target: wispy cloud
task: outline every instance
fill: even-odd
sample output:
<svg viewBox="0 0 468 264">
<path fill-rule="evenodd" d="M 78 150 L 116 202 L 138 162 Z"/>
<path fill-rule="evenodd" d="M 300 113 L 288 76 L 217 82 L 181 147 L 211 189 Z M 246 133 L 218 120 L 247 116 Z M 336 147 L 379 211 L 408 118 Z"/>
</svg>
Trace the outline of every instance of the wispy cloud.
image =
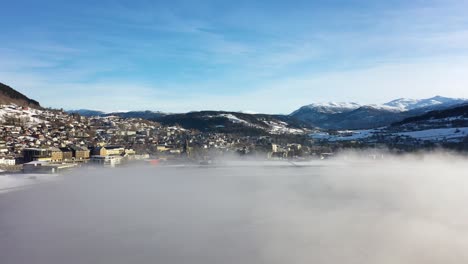
<svg viewBox="0 0 468 264">
<path fill-rule="evenodd" d="M 455 1 L 424 1 L 384 3 L 365 1 L 355 5 L 351 3 L 338 5 L 301 2 L 296 5 L 262 1 L 231 6 L 227 4 L 222 8 L 216 2 L 164 4 L 149 2 L 106 4 L 85 7 L 76 2 L 72 11 L 62 3 L 43 21 L 34 25 L 33 20 L 18 21 L 18 32 L 12 32 L 0 51 L 0 81 L 7 83 L 41 101 L 46 105 L 78 108 L 97 108 L 105 110 L 146 108 L 155 110 L 178 111 L 225 108 L 232 110 L 250 109 L 260 112 L 289 112 L 303 104 L 316 100 L 349 100 L 367 102 L 378 102 L 396 97 L 422 97 L 437 94 L 452 96 L 466 96 L 468 81 L 463 73 L 468 68 L 463 59 L 468 58 L 468 19 L 465 14 L 466 3 Z M 73 12 L 68 18 L 66 12 Z"/>
</svg>

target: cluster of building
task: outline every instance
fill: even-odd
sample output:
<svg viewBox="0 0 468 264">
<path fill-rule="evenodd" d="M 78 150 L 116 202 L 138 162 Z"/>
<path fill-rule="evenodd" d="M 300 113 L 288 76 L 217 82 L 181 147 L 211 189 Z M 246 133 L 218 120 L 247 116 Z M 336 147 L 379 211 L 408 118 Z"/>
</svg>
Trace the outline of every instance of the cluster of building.
<svg viewBox="0 0 468 264">
<path fill-rule="evenodd" d="M 111 117 L 95 118 L 87 118 L 76 115 L 70 115 L 61 110 L 45 109 L 34 109 L 12 105 L 0 106 L 0 168 L 5 169 L 17 170 L 21 169 L 28 170 L 32 169 L 37 170 L 54 170 L 58 168 L 72 167 L 91 162 L 112 165 L 121 163 L 124 159 L 136 159 L 149 156 L 143 147 L 140 152 L 135 151 L 132 147 L 146 144 L 151 131 L 160 126 L 155 123 L 144 120 L 124 119 Z"/>
<path fill-rule="evenodd" d="M 207 160 L 224 155 L 234 154 L 243 156 L 250 155 L 278 159 L 309 156 L 322 151 L 313 148 L 310 143 L 310 139 L 302 138 L 303 142 L 297 143 L 300 136 L 296 135 L 293 140 L 287 140 L 283 137 L 277 135 L 267 136 L 242 136 L 220 133 L 208 133 L 184 129 L 178 126 L 163 126 L 158 123 L 138 118 L 122 118 L 117 116 L 85 117 L 75 114 L 69 114 L 61 110 L 47 109 L 33 109 L 11 105 L 2 105 L 0 109 L 0 168 L 5 169 L 31 171 L 54 171 L 86 164 L 101 164 L 113 166 L 120 164 L 128 160 L 153 158 L 164 160 L 190 160 L 194 161 Z"/>
</svg>

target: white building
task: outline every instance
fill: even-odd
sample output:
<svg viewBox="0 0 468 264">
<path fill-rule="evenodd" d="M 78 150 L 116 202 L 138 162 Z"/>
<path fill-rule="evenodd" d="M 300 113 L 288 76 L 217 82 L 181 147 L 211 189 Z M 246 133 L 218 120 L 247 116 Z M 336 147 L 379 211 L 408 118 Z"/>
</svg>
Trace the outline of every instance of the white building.
<svg viewBox="0 0 468 264">
<path fill-rule="evenodd" d="M 16 160 L 11 158 L 0 158 L 0 165 L 5 165 L 12 166 L 16 165 Z"/>
</svg>

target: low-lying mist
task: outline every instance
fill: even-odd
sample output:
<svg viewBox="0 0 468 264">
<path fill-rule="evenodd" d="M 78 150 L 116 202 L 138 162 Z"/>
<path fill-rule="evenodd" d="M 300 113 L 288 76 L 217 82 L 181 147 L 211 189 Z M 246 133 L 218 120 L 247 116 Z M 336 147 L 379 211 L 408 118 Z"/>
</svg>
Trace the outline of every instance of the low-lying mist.
<svg viewBox="0 0 468 264">
<path fill-rule="evenodd" d="M 305 166 L 283 162 L 256 163 L 240 167 L 238 161 L 215 167 L 130 167 L 114 169 L 82 169 L 65 176 L 64 180 L 0 195 L 0 263 L 70 264 L 97 263 L 122 264 L 135 263 L 194 264 L 325 263 L 373 263 L 413 263 L 466 263 L 468 258 L 468 163 L 466 159 L 448 155 L 411 156 L 378 160 L 363 159 L 349 154 L 343 159 L 310 162 Z"/>
</svg>

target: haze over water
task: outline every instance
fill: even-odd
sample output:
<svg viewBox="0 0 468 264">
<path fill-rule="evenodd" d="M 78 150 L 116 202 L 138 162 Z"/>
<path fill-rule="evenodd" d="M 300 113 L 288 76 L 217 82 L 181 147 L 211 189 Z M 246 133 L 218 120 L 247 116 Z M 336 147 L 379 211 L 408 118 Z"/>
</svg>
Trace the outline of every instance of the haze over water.
<svg viewBox="0 0 468 264">
<path fill-rule="evenodd" d="M 468 259 L 468 221 L 467 162 L 463 158 L 427 156 L 419 158 L 379 161 L 356 160 L 345 162 L 317 162 L 314 166 L 300 167 L 253 163 L 235 166 L 162 168 L 138 167 L 103 170 L 81 170 L 65 176 L 63 180 L 23 190 L 0 195 L 0 260 L 1 264 L 20 263 L 54 264 L 59 263 L 79 264 L 86 263 L 163 263 L 167 264 L 200 263 L 391 263 L 465 263 Z"/>
</svg>

